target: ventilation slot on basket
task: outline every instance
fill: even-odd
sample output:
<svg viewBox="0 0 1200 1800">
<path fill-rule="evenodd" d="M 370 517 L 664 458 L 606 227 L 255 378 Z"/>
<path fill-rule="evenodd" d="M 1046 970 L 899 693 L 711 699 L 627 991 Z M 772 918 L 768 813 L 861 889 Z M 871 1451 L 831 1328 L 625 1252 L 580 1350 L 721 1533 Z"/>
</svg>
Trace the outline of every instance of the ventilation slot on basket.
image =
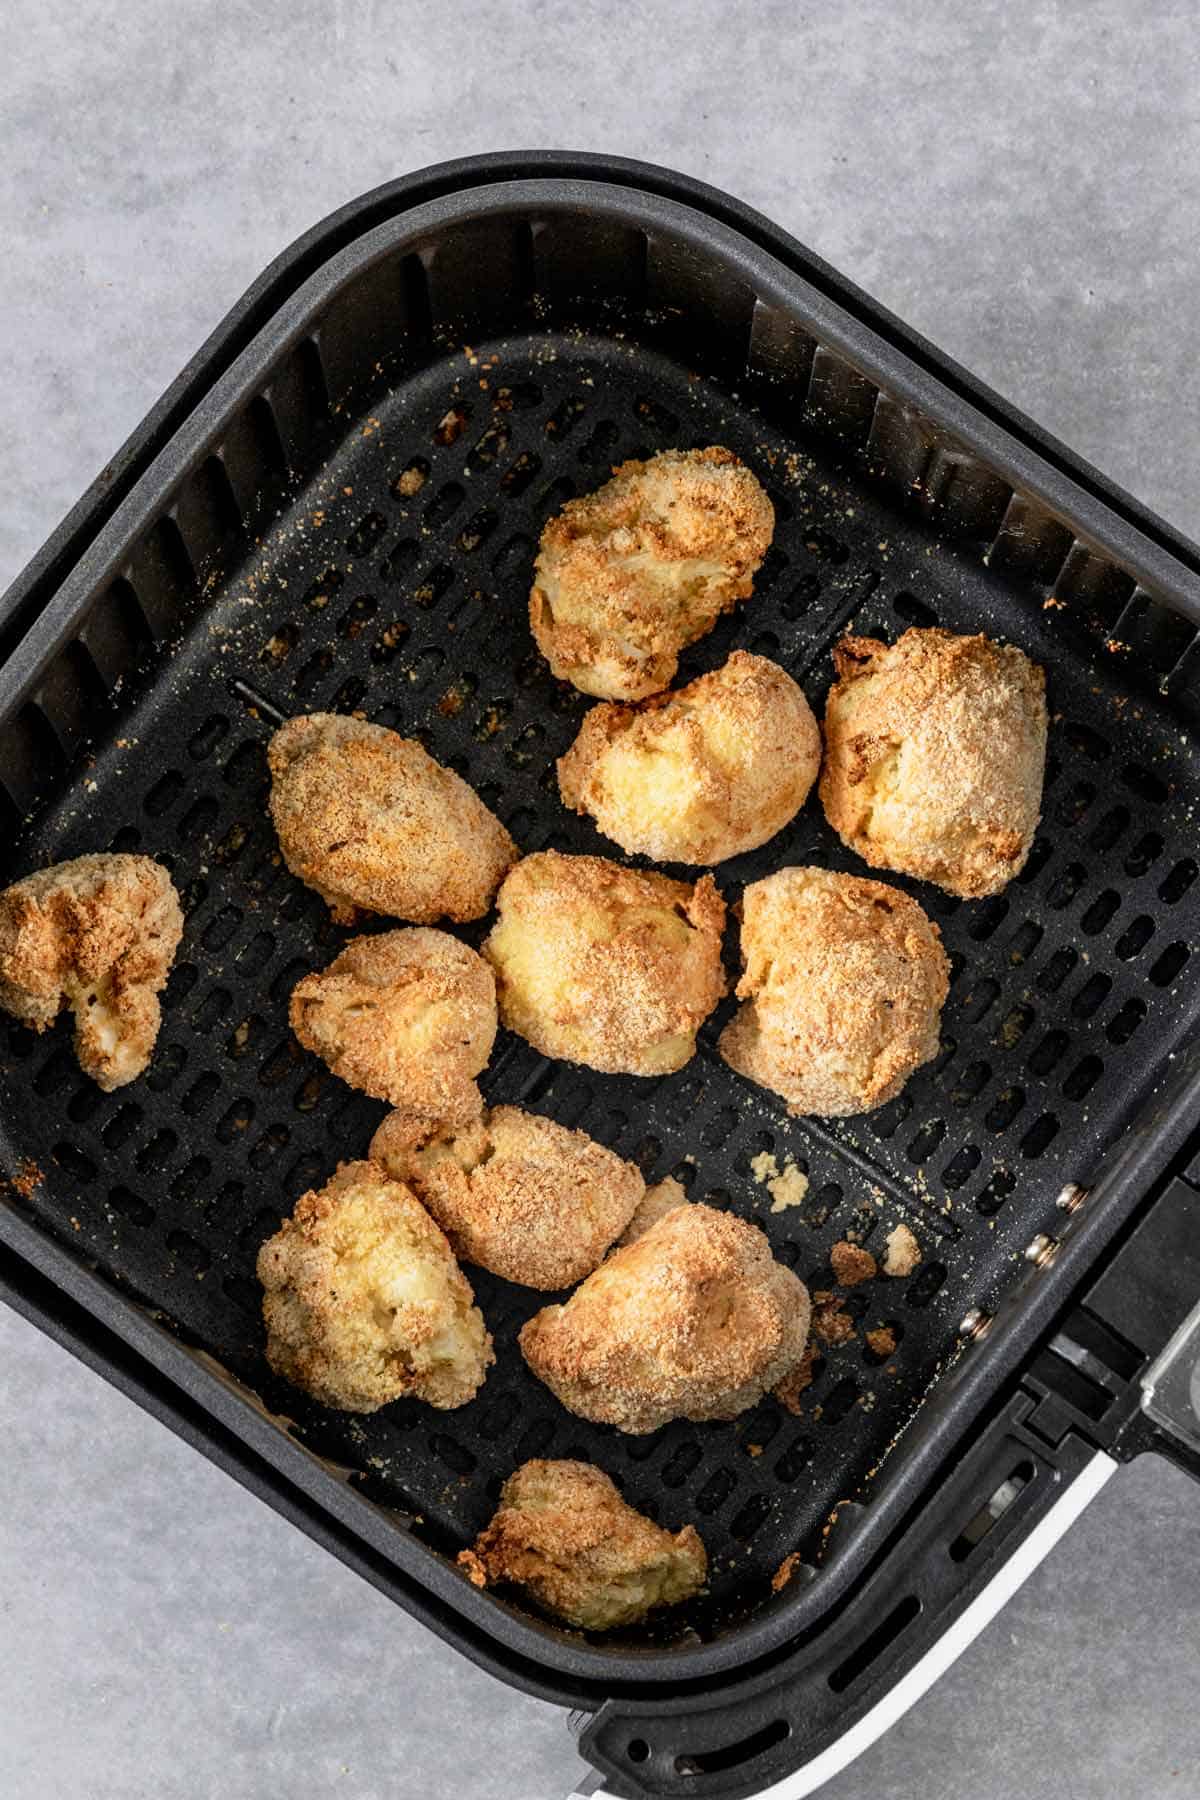
<svg viewBox="0 0 1200 1800">
<path fill-rule="evenodd" d="M 1019 1496 L 1033 1481 L 1036 1468 L 1031 1460 L 1026 1459 L 1018 1464 L 972 1517 L 949 1546 L 949 1555 L 954 1562 L 964 1562 L 990 1533 L 1015 1503 Z"/>
<path fill-rule="evenodd" d="M 828 1677 L 829 1687 L 839 1695 L 849 1689 L 915 1621 L 921 1614 L 922 1606 L 918 1596 L 908 1596 L 897 1603 L 876 1628 L 864 1638 L 851 1655 L 835 1668 Z"/>
<path fill-rule="evenodd" d="M 677 1755 L 673 1764 L 677 1773 L 685 1776 L 707 1775 L 741 1767 L 788 1738 L 792 1734 L 788 1720 L 778 1719 L 739 1740 L 716 1749 Z M 644 1740 L 632 1740 L 629 1749 L 631 1759 L 640 1762 L 647 1760 L 645 1754 L 633 1755 L 634 1745 L 644 1745 Z"/>
</svg>

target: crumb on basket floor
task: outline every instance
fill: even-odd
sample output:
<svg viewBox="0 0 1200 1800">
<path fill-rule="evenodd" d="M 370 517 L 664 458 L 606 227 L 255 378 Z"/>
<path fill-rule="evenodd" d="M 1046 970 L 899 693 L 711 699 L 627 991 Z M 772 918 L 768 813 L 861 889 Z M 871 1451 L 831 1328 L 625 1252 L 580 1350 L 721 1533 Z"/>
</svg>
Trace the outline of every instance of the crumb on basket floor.
<svg viewBox="0 0 1200 1800">
<path fill-rule="evenodd" d="M 839 1284 L 845 1287 L 852 1287 L 874 1278 L 877 1273 L 876 1260 L 870 1252 L 845 1240 L 841 1240 L 833 1246 L 830 1258 L 832 1269 Z"/>
<path fill-rule="evenodd" d="M 883 1271 L 888 1277 L 903 1278 L 912 1273 L 922 1260 L 922 1252 L 914 1235 L 907 1225 L 900 1223 L 895 1226 L 886 1238 L 886 1252 L 883 1262 Z"/>
</svg>

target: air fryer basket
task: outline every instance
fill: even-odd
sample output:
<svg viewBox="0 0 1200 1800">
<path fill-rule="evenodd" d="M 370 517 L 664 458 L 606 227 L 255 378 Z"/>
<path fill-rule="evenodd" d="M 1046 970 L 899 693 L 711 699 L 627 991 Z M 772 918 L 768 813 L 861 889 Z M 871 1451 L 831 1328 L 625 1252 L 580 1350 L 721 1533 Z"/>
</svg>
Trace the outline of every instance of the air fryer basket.
<svg viewBox="0 0 1200 1800">
<path fill-rule="evenodd" d="M 1193 1037 L 1200 994 L 1196 841 L 1199 582 L 1181 547 L 1114 497 L 1031 451 L 862 318 L 717 216 L 630 185 L 616 164 L 610 180 L 497 181 L 375 221 L 302 280 L 210 386 L 76 560 L 44 587 L 40 612 L 13 590 L 0 743 L 10 873 L 100 847 L 148 851 L 169 864 L 188 914 L 156 1056 L 145 1080 L 107 1097 L 79 1074 L 62 1027 L 43 1037 L 0 1025 L 3 1143 L 14 1212 L 91 1269 L 114 1314 L 147 1313 L 273 1418 L 281 1474 L 302 1445 L 348 1518 L 386 1517 L 397 1558 L 473 1631 L 494 1629 L 519 1655 L 610 1690 L 704 1677 L 766 1654 L 818 1615 L 820 1586 L 865 1569 L 871 1533 L 854 1530 L 817 1576 L 771 1591 L 784 1557 L 821 1564 L 832 1518 L 869 1516 L 931 1432 L 905 1431 L 953 1354 L 964 1313 L 996 1311 L 1037 1232 L 1063 1233 L 1054 1201 L 1067 1183 L 1089 1181 L 1156 1095 Z M 954 969 L 940 1055 L 882 1112 L 846 1122 L 790 1120 L 771 1096 L 736 1079 L 714 1053 L 726 1000 L 684 1072 L 650 1083 L 549 1062 L 502 1034 L 484 1089 L 586 1129 L 656 1178 L 673 1173 L 695 1197 L 753 1219 L 813 1288 L 830 1287 L 829 1249 L 850 1233 L 873 1249 L 904 1219 L 924 1252 L 913 1277 L 870 1282 L 846 1298 L 858 1335 L 826 1355 L 796 1417 L 771 1400 L 731 1425 L 677 1425 L 633 1439 L 568 1415 L 524 1369 L 514 1334 L 545 1297 L 469 1270 L 499 1359 L 476 1401 L 451 1414 L 403 1403 L 363 1419 L 328 1413 L 269 1375 L 264 1363 L 254 1254 L 303 1190 L 364 1149 L 383 1108 L 337 1082 L 289 1036 L 286 997 L 300 973 L 327 962 L 345 936 L 282 866 L 265 809 L 265 744 L 280 718 L 305 710 L 355 711 L 419 739 L 475 785 L 525 849 L 614 850 L 558 802 L 553 772 L 588 703 L 551 679 L 530 638 L 525 613 L 534 545 L 548 515 L 626 456 L 715 441 L 735 449 L 763 480 L 777 509 L 777 535 L 750 602 L 684 657 L 681 679 L 718 664 L 736 644 L 777 658 L 821 709 L 836 636 L 936 623 L 1013 640 L 1046 666 L 1053 719 L 1043 824 L 1026 871 L 1001 897 L 971 905 L 904 881 L 940 923 Z M 666 1523 L 697 1522 L 713 1565 L 708 1595 L 634 1634 L 586 1642 L 467 1587 L 445 1561 L 482 1526 L 513 1466 L 539 1455 L 587 1457 L 612 1473 L 632 1503 Z M 724 894 L 788 862 L 862 869 L 829 832 L 814 800 L 778 839 L 716 872 Z M 809 1177 L 804 1204 L 778 1213 L 750 1166 L 761 1150 L 796 1161 Z M 1143 1161 L 1166 1161 L 1182 1113 L 1163 1107 Z M 863 1332 L 886 1323 L 898 1347 L 875 1359 Z M 970 1377 L 982 1399 L 988 1347 Z"/>
</svg>

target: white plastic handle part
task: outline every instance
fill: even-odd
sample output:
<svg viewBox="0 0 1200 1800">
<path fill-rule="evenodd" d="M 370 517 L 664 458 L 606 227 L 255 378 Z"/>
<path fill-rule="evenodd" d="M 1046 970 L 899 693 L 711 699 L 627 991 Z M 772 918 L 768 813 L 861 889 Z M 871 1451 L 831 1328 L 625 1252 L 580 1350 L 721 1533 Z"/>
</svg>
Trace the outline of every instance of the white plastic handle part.
<svg viewBox="0 0 1200 1800">
<path fill-rule="evenodd" d="M 805 1766 L 760 1793 L 756 1800 L 801 1800 L 817 1792 L 873 1744 L 925 1694 L 1005 1606 L 1117 1470 L 1119 1464 L 1104 1452 L 1097 1452 L 987 1584 L 916 1664 L 854 1726 Z M 585 1782 L 567 1800 L 603 1800 L 608 1790 Z"/>
</svg>

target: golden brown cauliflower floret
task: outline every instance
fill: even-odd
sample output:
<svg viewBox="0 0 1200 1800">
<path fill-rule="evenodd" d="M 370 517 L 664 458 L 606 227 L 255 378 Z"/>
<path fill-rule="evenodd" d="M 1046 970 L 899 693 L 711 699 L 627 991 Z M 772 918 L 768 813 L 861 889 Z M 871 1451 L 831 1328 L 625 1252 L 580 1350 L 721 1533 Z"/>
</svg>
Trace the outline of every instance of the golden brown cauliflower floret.
<svg viewBox="0 0 1200 1800">
<path fill-rule="evenodd" d="M 475 1586 L 506 1582 L 525 1588 L 543 1610 L 580 1629 L 599 1631 L 633 1624 L 658 1607 L 677 1604 L 702 1590 L 707 1574 L 706 1550 L 693 1525 L 672 1534 L 626 1504 L 608 1475 L 586 1462 L 533 1460 L 522 1465 L 504 1484 L 499 1508 L 471 1550 L 462 1551 L 457 1560 Z"/>
<path fill-rule="evenodd" d="M 693 886 L 654 873 L 626 869 L 605 859 L 546 851 L 524 858 L 505 880 L 497 897 L 498 921 L 482 947 L 496 974 L 500 1020 L 546 1055 L 582 1063 L 605 1072 L 657 1075 L 680 1069 L 694 1054 L 696 1033 L 726 987 L 719 953 L 725 908 L 710 875 Z"/>
<path fill-rule="evenodd" d="M 519 854 L 509 834 L 465 781 L 430 757 L 420 744 L 385 728 L 350 717 L 319 713 L 291 719 L 274 734 L 267 753 L 272 779 L 270 809 L 289 870 L 323 897 L 340 923 L 353 924 L 359 908 L 423 924 L 445 917 L 459 922 L 484 916 L 500 879 Z"/>
<path fill-rule="evenodd" d="M 617 1241 L 620 1246 L 632 1243 L 642 1236 L 668 1212 L 689 1203 L 687 1192 L 675 1178 L 669 1176 L 646 1190 L 627 1226 Z"/>
<path fill-rule="evenodd" d="M 941 629 L 908 629 L 892 647 L 870 638 L 846 638 L 833 649 L 837 680 L 828 697 L 825 719 L 825 761 L 819 789 L 826 816 L 843 841 L 874 867 L 891 869 L 928 880 L 964 899 L 998 893 L 1025 866 L 1040 814 L 1047 732 L 1044 672 L 1017 648 L 997 646 L 984 636 L 957 636 Z"/>
<path fill-rule="evenodd" d="M 301 1045 L 323 1058 L 337 1077 L 377 1098 L 432 1118 L 459 1124 L 477 1116 L 483 1103 L 475 1078 L 488 1063 L 497 1027 L 495 982 L 490 967 L 476 952 L 443 931 L 418 926 L 353 939 L 325 970 L 304 976 L 291 992 L 290 1023 Z"/>
<path fill-rule="evenodd" d="M 370 1412 L 401 1398 L 415 1397 L 441 1409 L 460 1407 L 475 1395 L 493 1358 L 491 1338 L 444 1235 L 410 1191 L 369 1161 L 344 1163 L 324 1187 L 301 1196 L 292 1215 L 260 1249 L 257 1268 L 263 1288 L 268 1360 L 275 1371 L 324 1405 L 352 1412 Z"/>
<path fill-rule="evenodd" d="M 940 1011 L 948 989 L 948 964 L 937 929 L 914 899 L 889 885 L 820 869 L 791 867 L 751 884 L 744 892 L 741 946 L 745 968 L 736 993 L 746 1002 L 721 1034 L 720 1053 L 735 1071 L 781 1094 L 792 1113 L 844 1116 L 874 1109 L 897 1095 L 910 1075 L 938 1052 Z"/>
<path fill-rule="evenodd" d="M 177 894 L 167 870 L 146 855 L 89 854 L 33 873 L 0 893 L 0 1006 L 38 1031 L 45 1030 L 65 1003 L 75 1015 L 74 1047 L 82 1069 L 107 1092 L 133 1081 L 148 1066 L 160 1026 L 159 994 L 167 980 L 184 924 Z"/>
<path fill-rule="evenodd" d="M 518 1342 L 530 1367 L 568 1409 L 592 1421 L 613 1424 L 627 1433 L 645 1434 L 678 1417 L 696 1421 L 733 1418 L 757 1402 L 801 1361 L 808 1334 L 811 1306 L 806 1288 L 793 1272 L 775 1261 L 760 1229 L 701 1203 L 673 1208 L 634 1242 L 615 1250 L 564 1304 L 544 1308 L 522 1327 Z"/>
<path fill-rule="evenodd" d="M 635 701 L 666 687 L 675 674 L 679 651 L 709 631 L 720 615 L 751 594 L 753 576 L 768 549 L 774 529 L 774 509 L 755 476 L 727 449 L 714 448 L 664 452 L 647 461 L 626 461 L 596 493 L 569 501 L 543 530 L 530 600 L 532 634 L 556 676 L 597 697 Z"/>
<path fill-rule="evenodd" d="M 640 1171 L 586 1135 L 510 1105 L 485 1111 L 479 1120 L 460 1127 L 421 1121 L 409 1113 L 394 1112 L 378 1127 L 369 1152 L 393 1177 L 407 1182 L 444 1231 L 457 1255 L 512 1282 L 552 1291 L 571 1286 L 591 1272 L 629 1221 L 645 1191 Z"/>
<path fill-rule="evenodd" d="M 656 696 L 635 707 L 601 704 L 587 714 L 573 746 L 557 764 L 561 797 L 567 806 L 592 816 L 600 830 L 628 852 L 668 862 L 711 864 L 759 847 L 789 823 L 806 800 L 821 764 L 820 732 L 802 691 L 780 666 L 760 656 L 736 650 L 722 667 L 675 692 Z"/>
</svg>

